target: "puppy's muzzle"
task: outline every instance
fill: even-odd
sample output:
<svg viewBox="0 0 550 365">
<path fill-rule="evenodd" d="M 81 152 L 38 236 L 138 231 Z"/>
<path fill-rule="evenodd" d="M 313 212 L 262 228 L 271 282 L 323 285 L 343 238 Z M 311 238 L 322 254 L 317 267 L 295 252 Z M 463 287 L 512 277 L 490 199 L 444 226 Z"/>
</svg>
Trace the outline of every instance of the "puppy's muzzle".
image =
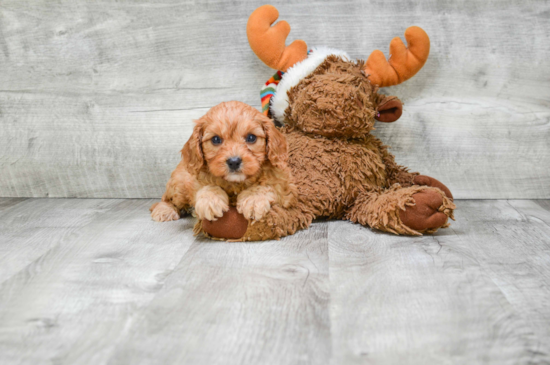
<svg viewBox="0 0 550 365">
<path fill-rule="evenodd" d="M 231 172 L 235 172 L 239 170 L 241 167 L 242 161 L 241 157 L 232 157 L 228 159 L 227 158 L 226 163 L 228 167 Z"/>
</svg>

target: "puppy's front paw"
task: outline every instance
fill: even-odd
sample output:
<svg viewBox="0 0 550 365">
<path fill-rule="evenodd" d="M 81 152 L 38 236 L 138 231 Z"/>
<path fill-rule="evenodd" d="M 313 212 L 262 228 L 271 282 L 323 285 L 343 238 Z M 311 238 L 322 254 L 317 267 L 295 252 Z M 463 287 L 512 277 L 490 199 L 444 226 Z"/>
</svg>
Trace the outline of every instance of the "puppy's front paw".
<svg viewBox="0 0 550 365">
<path fill-rule="evenodd" d="M 171 221 L 180 219 L 180 215 L 175 206 L 169 203 L 165 202 L 160 202 L 153 204 L 150 209 L 151 213 L 151 216 L 154 221 L 159 222 Z"/>
<path fill-rule="evenodd" d="M 229 204 L 228 206 L 229 199 L 226 193 L 219 186 L 207 186 L 197 191 L 195 206 L 195 213 L 198 219 L 206 219 L 210 221 L 214 221 L 223 216 L 223 214 L 229 210 Z"/>
<path fill-rule="evenodd" d="M 255 220 L 260 220 L 271 208 L 270 200 L 267 196 L 258 194 L 254 194 L 252 195 L 240 195 L 237 200 L 237 211 L 242 214 L 243 214 L 245 218 Z"/>
</svg>

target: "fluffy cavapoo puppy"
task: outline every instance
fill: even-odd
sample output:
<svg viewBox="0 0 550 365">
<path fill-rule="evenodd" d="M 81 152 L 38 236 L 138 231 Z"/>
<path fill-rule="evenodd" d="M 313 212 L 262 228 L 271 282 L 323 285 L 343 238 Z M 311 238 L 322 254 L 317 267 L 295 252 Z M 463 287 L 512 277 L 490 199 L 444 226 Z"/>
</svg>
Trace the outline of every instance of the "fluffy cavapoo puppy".
<svg viewBox="0 0 550 365">
<path fill-rule="evenodd" d="M 249 105 L 235 101 L 229 101 L 215 106 L 196 122 L 191 136 L 181 151 L 182 159 L 171 175 L 161 202 L 155 204 L 150 208 L 152 217 L 156 221 L 166 221 L 177 220 L 184 211 L 190 212 L 193 210 L 199 221 L 195 229 L 200 232 L 205 221 L 215 221 L 223 216 L 232 206 L 247 219 L 253 222 L 261 220 L 274 206 L 289 208 L 296 204 L 296 191 L 287 162 L 287 141 L 270 119 Z M 243 236 L 241 231 L 235 238 Z M 227 238 L 227 233 L 222 233 L 223 237 Z"/>
</svg>

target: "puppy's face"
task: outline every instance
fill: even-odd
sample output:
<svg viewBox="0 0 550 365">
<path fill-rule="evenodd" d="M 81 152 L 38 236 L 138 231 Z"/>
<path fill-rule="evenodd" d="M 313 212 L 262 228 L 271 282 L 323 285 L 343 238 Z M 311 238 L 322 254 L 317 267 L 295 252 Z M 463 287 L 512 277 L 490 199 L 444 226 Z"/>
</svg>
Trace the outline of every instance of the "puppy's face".
<svg viewBox="0 0 550 365">
<path fill-rule="evenodd" d="M 237 116 L 231 115 L 224 115 L 213 120 L 205 126 L 202 141 L 202 150 L 210 173 L 215 176 L 222 177 L 231 182 L 240 182 L 258 174 L 262 165 L 266 158 L 266 146 L 265 133 L 260 122 L 246 117 L 242 115 Z"/>
<path fill-rule="evenodd" d="M 193 158 L 198 158 L 201 163 L 201 168 L 205 165 L 211 174 L 231 182 L 241 182 L 258 174 L 266 160 L 270 160 L 274 165 L 286 162 L 286 140 L 269 119 L 252 107 L 242 103 L 233 101 L 220 104 L 214 107 L 202 118 L 198 120 L 191 138 L 182 151 L 184 158 L 191 167 L 198 165 L 193 163 Z M 197 143 L 197 148 L 192 147 L 193 142 Z"/>
</svg>

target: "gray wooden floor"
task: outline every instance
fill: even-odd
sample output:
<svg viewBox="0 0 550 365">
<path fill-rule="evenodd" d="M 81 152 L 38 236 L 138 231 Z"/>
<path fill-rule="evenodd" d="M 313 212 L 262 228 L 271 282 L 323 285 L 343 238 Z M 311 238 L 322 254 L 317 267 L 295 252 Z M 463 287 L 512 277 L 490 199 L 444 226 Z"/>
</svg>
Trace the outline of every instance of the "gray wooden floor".
<svg viewBox="0 0 550 365">
<path fill-rule="evenodd" d="M 31 199 L 9 198 L 0 200 L 0 364 L 373 364 L 466 364 L 485 363 L 498 364 L 549 363 L 550 355 L 550 200 L 458 200 L 455 224 L 431 237 L 395 237 L 341 221 L 315 223 L 310 230 L 279 241 L 256 243 L 224 243 L 193 237 L 191 218 L 164 224 L 151 222 L 147 209 L 154 200 L 78 199 Z"/>
</svg>

